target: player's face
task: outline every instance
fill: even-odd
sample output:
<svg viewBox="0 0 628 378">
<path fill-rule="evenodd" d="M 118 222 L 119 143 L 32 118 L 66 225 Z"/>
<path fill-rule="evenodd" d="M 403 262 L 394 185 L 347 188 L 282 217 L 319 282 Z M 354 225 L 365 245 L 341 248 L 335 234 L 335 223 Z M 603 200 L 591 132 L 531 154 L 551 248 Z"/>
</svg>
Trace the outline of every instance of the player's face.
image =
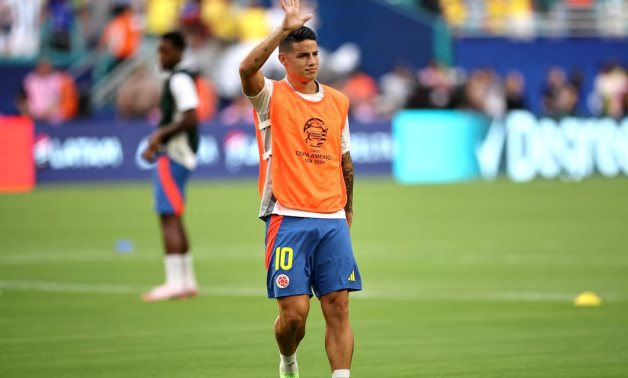
<svg viewBox="0 0 628 378">
<path fill-rule="evenodd" d="M 316 79 L 319 67 L 319 54 L 317 42 L 312 40 L 304 40 L 304 41 L 292 43 L 292 50 L 280 54 L 279 59 L 284 66 L 288 75 L 303 80 L 308 81 Z"/>
<path fill-rule="evenodd" d="M 162 39 L 159 44 L 158 51 L 160 63 L 162 68 L 166 70 L 169 70 L 173 68 L 180 62 L 181 58 L 181 51 L 174 46 L 172 44 L 170 41 Z"/>
</svg>

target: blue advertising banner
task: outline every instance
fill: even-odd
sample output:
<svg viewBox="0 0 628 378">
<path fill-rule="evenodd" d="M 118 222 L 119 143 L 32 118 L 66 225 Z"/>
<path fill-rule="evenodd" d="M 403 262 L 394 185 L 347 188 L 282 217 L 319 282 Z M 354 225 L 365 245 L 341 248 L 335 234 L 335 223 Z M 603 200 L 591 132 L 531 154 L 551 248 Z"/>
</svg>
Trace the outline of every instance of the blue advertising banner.
<svg viewBox="0 0 628 378">
<path fill-rule="evenodd" d="M 449 111 L 413 110 L 399 112 L 393 120 L 393 135 L 396 153 L 393 160 L 393 176 L 398 182 L 406 184 L 455 182 L 481 178 L 493 180 L 504 173 L 513 182 L 526 182 L 539 178 L 577 181 L 596 174 L 609 178 L 628 174 L 628 119 L 566 117 L 559 120 L 548 118 L 539 118 L 527 111 L 513 111 L 501 119 L 491 120 L 480 114 L 472 112 Z"/>
<path fill-rule="evenodd" d="M 433 183 L 445 183 L 461 181 L 478 178 L 480 174 L 480 169 L 475 157 L 476 148 L 481 144 L 486 134 L 488 123 L 485 117 L 478 113 L 457 111 L 439 110 L 406 110 L 396 114 L 393 120 L 393 134 L 396 147 L 396 153 L 393 164 L 393 176 L 398 182 L 406 184 Z"/>
<path fill-rule="evenodd" d="M 564 180 L 577 181 L 596 174 L 610 178 L 628 174 L 628 119 L 566 117 L 560 120 L 548 118 L 538 118 L 528 111 L 515 111 L 510 113 L 502 120 L 493 120 L 482 144 L 477 150 L 477 157 L 482 177 L 491 180 L 504 171 L 511 180 L 517 182 L 526 182 L 539 178 L 551 179 L 560 178 Z"/>
<path fill-rule="evenodd" d="M 429 111 L 400 112 L 393 120 L 394 144 L 390 122 L 361 123 L 351 122 L 352 154 L 356 175 L 394 175 L 399 182 L 408 183 L 452 182 L 482 178 L 491 180 L 503 173 L 514 182 L 525 182 L 539 177 L 579 180 L 594 174 L 610 177 L 628 174 L 628 119 L 590 118 L 567 117 L 559 121 L 547 118 L 538 118 L 528 112 L 512 112 L 502 120 L 488 120 L 477 112 Z M 153 128 L 145 122 L 104 123 L 82 121 L 60 126 L 36 125 L 34 152 L 38 183 L 126 180 L 148 180 L 151 174 L 151 166 L 142 160 L 140 155 Z M 193 178 L 227 178 L 256 177 L 258 173 L 258 157 L 253 125 L 243 124 L 228 127 L 217 123 L 202 125 L 197 169 Z"/>
<path fill-rule="evenodd" d="M 144 122 L 127 122 L 113 125 L 90 122 L 74 122 L 60 127 L 45 125 L 36 125 L 34 156 L 37 169 L 37 179 L 38 183 L 53 182 L 69 182 L 149 179 L 152 166 L 141 159 L 141 153 L 153 128 Z M 253 125 L 245 124 L 227 127 L 217 123 L 201 125 L 201 134 L 198 155 L 198 167 L 193 177 L 198 178 L 227 178 L 256 177 L 258 173 L 258 153 Z M 356 174 L 390 174 L 392 155 L 392 141 L 389 122 L 370 123 L 366 124 L 351 122 L 352 145 L 351 150 Z"/>
</svg>

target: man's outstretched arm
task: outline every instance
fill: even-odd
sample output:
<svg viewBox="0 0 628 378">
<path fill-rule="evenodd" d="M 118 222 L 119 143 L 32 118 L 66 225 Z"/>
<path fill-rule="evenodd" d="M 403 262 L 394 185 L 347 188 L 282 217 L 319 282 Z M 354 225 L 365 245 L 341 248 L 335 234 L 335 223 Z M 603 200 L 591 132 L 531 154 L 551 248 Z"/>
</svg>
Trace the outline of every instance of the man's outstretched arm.
<svg viewBox="0 0 628 378">
<path fill-rule="evenodd" d="M 350 152 L 347 152 L 342 155 L 342 170 L 346 188 L 347 200 L 345 207 L 346 217 L 349 228 L 351 227 L 353 214 L 353 193 L 354 173 L 354 169 Z"/>
<path fill-rule="evenodd" d="M 274 31 L 248 54 L 241 63 L 239 69 L 243 93 L 248 96 L 255 96 L 264 88 L 264 78 L 260 70 L 263 65 L 278 46 L 282 40 L 286 38 L 289 34 L 303 26 L 305 22 L 312 18 L 312 15 L 300 16 L 300 11 L 299 0 L 281 0 L 281 5 L 284 12 L 284 19 L 282 25 Z"/>
</svg>

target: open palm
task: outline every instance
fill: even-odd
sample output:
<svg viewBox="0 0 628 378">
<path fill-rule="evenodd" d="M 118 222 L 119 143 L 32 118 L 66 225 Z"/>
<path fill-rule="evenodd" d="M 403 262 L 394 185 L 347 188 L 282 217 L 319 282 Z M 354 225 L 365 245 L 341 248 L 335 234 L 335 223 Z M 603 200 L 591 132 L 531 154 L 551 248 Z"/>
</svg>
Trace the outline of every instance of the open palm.
<svg viewBox="0 0 628 378">
<path fill-rule="evenodd" d="M 311 14 L 303 16 L 300 15 L 300 7 L 299 0 L 281 0 L 281 6 L 285 13 L 283 23 L 283 29 L 291 32 L 297 30 L 313 17 Z"/>
</svg>

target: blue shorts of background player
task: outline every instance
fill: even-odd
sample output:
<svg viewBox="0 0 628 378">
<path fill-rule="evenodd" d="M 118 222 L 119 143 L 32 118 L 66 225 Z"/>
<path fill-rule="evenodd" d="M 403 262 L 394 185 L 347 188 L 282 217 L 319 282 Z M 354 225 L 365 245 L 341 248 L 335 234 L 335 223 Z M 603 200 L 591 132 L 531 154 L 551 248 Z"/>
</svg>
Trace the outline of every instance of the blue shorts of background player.
<svg viewBox="0 0 628 378">
<path fill-rule="evenodd" d="M 317 297 L 340 290 L 357 291 L 362 289 L 360 273 L 354 257 L 348 226 L 345 219 L 306 218 L 276 215 L 272 215 L 266 218 L 266 248 L 267 290 L 269 299 L 297 295 L 312 295 L 312 289 Z"/>
<path fill-rule="evenodd" d="M 165 155 L 161 155 L 157 160 L 153 178 L 155 209 L 158 214 L 171 214 L 180 216 L 184 213 L 185 207 L 185 186 L 190 175 L 191 171 L 182 165 Z"/>
</svg>

